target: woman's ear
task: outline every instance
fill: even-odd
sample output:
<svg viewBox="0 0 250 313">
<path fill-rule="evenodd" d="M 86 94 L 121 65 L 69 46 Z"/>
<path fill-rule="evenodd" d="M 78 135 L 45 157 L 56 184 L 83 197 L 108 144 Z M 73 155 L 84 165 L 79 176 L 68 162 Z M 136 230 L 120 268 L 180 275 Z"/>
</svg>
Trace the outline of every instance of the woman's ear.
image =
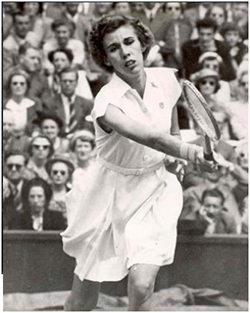
<svg viewBox="0 0 250 313">
<path fill-rule="evenodd" d="M 142 53 L 144 53 L 146 49 L 146 46 L 141 44 L 141 49 Z"/>
<path fill-rule="evenodd" d="M 104 61 L 105 65 L 110 66 L 111 66 L 111 64 L 107 57 L 105 55 L 104 57 Z"/>
</svg>

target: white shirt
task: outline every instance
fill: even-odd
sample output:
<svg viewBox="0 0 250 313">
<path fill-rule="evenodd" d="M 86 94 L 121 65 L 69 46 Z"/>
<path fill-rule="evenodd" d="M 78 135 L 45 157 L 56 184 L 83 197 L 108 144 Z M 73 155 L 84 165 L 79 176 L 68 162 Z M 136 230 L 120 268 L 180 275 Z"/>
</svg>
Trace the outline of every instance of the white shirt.
<svg viewBox="0 0 250 313">
<path fill-rule="evenodd" d="M 13 112 L 15 114 L 13 114 L 15 122 L 15 128 L 18 130 L 24 130 L 27 125 L 28 121 L 27 116 L 27 109 L 32 106 L 36 104 L 35 103 L 33 100 L 26 98 L 24 98 L 19 105 L 18 103 L 17 103 L 12 99 L 9 100 L 6 105 L 6 108 Z"/>
</svg>

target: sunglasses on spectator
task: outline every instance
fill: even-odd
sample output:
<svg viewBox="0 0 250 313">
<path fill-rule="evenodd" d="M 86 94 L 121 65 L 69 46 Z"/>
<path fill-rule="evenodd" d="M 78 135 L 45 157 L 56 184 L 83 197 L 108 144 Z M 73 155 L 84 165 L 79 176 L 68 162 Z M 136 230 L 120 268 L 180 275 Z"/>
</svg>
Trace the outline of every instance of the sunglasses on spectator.
<svg viewBox="0 0 250 313">
<path fill-rule="evenodd" d="M 180 8 L 178 7 L 167 7 L 168 12 L 169 11 L 173 11 L 171 10 L 175 11 L 173 10 L 177 11 L 180 11 Z"/>
<path fill-rule="evenodd" d="M 201 85 L 205 85 L 209 84 L 210 86 L 214 86 L 215 84 L 215 82 L 214 81 L 204 80 L 202 82 L 201 80 Z"/>
<path fill-rule="evenodd" d="M 16 86 L 19 85 L 23 86 L 27 83 L 23 82 L 12 82 L 12 85 Z"/>
<path fill-rule="evenodd" d="M 45 150 L 49 149 L 50 145 L 41 145 L 33 144 L 32 147 L 33 147 L 38 150 L 38 149 L 43 148 L 41 149 Z"/>
<path fill-rule="evenodd" d="M 19 170 L 24 166 L 19 164 L 13 164 L 15 163 L 12 164 L 10 163 L 6 165 L 9 171 L 10 169 L 10 171 L 13 170 L 14 166 L 16 169 L 16 170 L 20 171 Z"/>
<path fill-rule="evenodd" d="M 62 170 L 53 170 L 52 173 L 54 175 L 61 174 L 63 177 L 66 173 L 66 172 Z"/>
<path fill-rule="evenodd" d="M 223 14 L 212 14 L 211 16 L 215 18 L 218 17 L 223 17 Z"/>
</svg>

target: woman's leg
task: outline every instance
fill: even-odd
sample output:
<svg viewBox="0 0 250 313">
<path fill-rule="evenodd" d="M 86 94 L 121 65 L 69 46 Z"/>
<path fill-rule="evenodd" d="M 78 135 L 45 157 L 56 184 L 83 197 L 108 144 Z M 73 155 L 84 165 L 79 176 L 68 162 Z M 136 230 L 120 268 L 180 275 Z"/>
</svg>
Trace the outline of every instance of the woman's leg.
<svg viewBox="0 0 250 313">
<path fill-rule="evenodd" d="M 160 267 L 155 265 L 143 264 L 136 264 L 131 267 L 129 272 L 128 281 L 128 290 L 129 304 L 128 311 L 149 310 L 149 307 L 142 306 L 150 297 L 153 294 L 156 277 Z"/>
<path fill-rule="evenodd" d="M 74 274 L 73 284 L 71 293 L 64 306 L 64 310 L 67 311 L 89 311 L 93 310 L 96 306 L 97 304 L 100 287 L 100 283 L 87 280 L 81 281 L 78 276 Z"/>
</svg>

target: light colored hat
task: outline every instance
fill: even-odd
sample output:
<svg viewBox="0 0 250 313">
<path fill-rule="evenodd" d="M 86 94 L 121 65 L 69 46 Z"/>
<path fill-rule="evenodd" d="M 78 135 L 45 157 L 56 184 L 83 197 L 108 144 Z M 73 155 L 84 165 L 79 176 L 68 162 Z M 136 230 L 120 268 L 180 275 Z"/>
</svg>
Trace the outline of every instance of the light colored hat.
<svg viewBox="0 0 250 313">
<path fill-rule="evenodd" d="M 206 52 L 202 54 L 199 59 L 198 63 L 201 64 L 204 60 L 208 58 L 212 58 L 217 59 L 219 63 L 223 63 L 223 61 L 221 57 L 218 53 L 214 52 Z"/>
<path fill-rule="evenodd" d="M 219 75 L 216 71 L 209 69 L 204 69 L 200 70 L 197 74 L 195 78 L 196 83 L 203 79 L 208 77 L 212 77 L 216 79 L 217 80 L 219 80 Z"/>
<path fill-rule="evenodd" d="M 51 168 L 54 163 L 60 162 L 64 163 L 68 166 L 70 174 L 70 176 L 73 172 L 75 168 L 73 163 L 70 159 L 70 155 L 66 153 L 63 154 L 54 155 L 51 159 L 50 158 L 47 162 L 46 161 L 45 168 L 49 175 L 50 174 Z"/>
<path fill-rule="evenodd" d="M 80 138 L 87 141 L 92 142 L 94 146 L 95 136 L 91 131 L 87 130 L 83 129 L 85 130 L 80 130 L 76 131 L 70 140 L 70 149 L 71 151 L 75 150 L 73 149 L 75 145 L 76 140 Z"/>
</svg>

